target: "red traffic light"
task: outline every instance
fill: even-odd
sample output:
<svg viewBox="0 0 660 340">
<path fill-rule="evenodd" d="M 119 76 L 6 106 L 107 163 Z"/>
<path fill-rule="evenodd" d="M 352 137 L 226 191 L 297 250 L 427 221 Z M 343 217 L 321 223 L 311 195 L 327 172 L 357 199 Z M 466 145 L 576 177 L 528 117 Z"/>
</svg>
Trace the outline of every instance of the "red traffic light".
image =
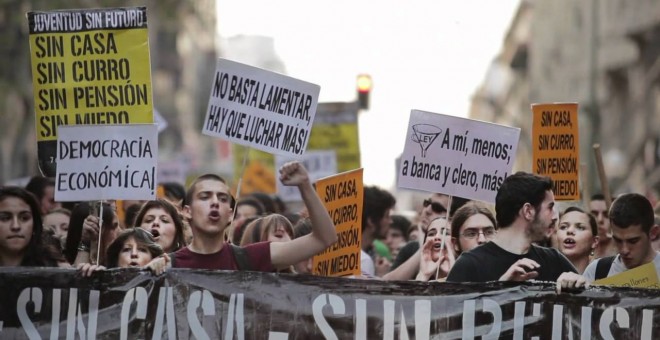
<svg viewBox="0 0 660 340">
<path fill-rule="evenodd" d="M 368 92 L 371 90 L 372 86 L 372 80 L 370 75 L 366 74 L 359 74 L 357 80 L 357 88 L 358 92 Z"/>
</svg>

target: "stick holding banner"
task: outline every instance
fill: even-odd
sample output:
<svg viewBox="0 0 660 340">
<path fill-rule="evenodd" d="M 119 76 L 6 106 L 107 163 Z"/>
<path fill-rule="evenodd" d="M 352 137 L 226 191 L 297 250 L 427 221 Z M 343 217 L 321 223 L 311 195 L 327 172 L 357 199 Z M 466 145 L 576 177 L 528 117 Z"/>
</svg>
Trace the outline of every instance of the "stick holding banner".
<svg viewBox="0 0 660 340">
<path fill-rule="evenodd" d="M 445 240 L 446 232 L 447 228 L 442 228 L 441 233 L 441 244 L 440 252 L 441 254 L 445 247 Z M 446 217 L 448 225 L 449 225 L 449 220 L 451 211 L 452 201 L 452 197 L 453 196 L 449 195 L 448 198 L 447 217 Z M 437 268 L 436 269 L 436 278 L 438 277 L 439 273 L 440 265 L 440 261 Z M 447 250 L 447 254 L 449 254 L 449 250 Z"/>
<path fill-rule="evenodd" d="M 609 186 L 608 182 L 603 163 L 600 144 L 594 144 L 593 146 L 599 178 L 601 185 L 602 190 L 604 195 L 607 207 L 611 206 L 612 198 L 610 193 Z"/>
<path fill-rule="evenodd" d="M 241 187 L 244 173 L 247 161 L 249 155 L 250 147 L 246 147 L 246 149 L 243 158 L 240 175 L 237 186 L 235 201 L 238 201 L 239 197 L 240 197 Z M 234 224 L 234 222 L 236 214 L 238 209 L 234 209 L 234 211 L 232 217 L 232 227 Z"/>
<path fill-rule="evenodd" d="M 99 231 L 97 249 L 96 257 L 95 262 L 96 264 L 100 264 L 99 261 L 101 249 L 102 230 L 103 226 L 103 200 L 99 201 Z"/>
<path fill-rule="evenodd" d="M 580 180 L 582 184 L 582 202 L 586 205 L 584 206 L 588 206 L 589 202 L 590 202 L 591 194 L 585 177 L 588 172 L 587 171 L 587 167 L 586 163 L 581 163 L 580 166 Z"/>
</svg>

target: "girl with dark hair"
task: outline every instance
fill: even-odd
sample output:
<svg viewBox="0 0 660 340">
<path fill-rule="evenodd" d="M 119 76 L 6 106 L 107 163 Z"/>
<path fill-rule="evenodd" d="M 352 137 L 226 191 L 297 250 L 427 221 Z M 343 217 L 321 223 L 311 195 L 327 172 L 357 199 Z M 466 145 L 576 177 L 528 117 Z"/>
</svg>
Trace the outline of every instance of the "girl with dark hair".
<svg viewBox="0 0 660 340">
<path fill-rule="evenodd" d="M 144 267 L 153 259 L 163 254 L 164 252 L 160 245 L 156 243 L 151 234 L 146 230 L 139 228 L 131 228 L 122 232 L 110 245 L 107 250 L 108 268 L 113 268 Z"/>
<path fill-rule="evenodd" d="M 112 242 L 108 247 L 105 258 L 107 259 L 107 268 L 141 268 L 146 266 L 155 258 L 164 254 L 163 250 L 154 240 L 149 232 L 141 228 L 130 228 L 121 232 Z M 106 267 L 98 265 L 82 264 L 77 267 L 83 274 L 83 276 L 89 276 L 95 271 L 104 270 Z M 163 273 L 159 271 L 154 268 L 149 268 L 157 274 Z"/>
<path fill-rule="evenodd" d="M 56 266 L 55 261 L 49 258 L 43 248 L 42 241 L 42 233 L 43 229 L 40 206 L 35 197 L 27 191 L 19 187 L 0 187 L 0 266 Z"/>
<path fill-rule="evenodd" d="M 420 268 L 416 280 L 419 281 L 431 281 L 433 280 L 444 281 L 455 262 L 456 255 L 451 240 L 451 228 L 449 223 L 445 217 L 438 217 L 430 222 L 426 233 L 421 251 Z"/>
<path fill-rule="evenodd" d="M 173 252 L 178 250 L 187 245 L 184 234 L 184 225 L 178 211 L 174 205 L 164 199 L 159 199 L 144 203 L 136 218 L 135 226 L 143 229 L 151 233 L 156 243 L 158 243 L 165 252 Z"/>
<path fill-rule="evenodd" d="M 594 252 L 599 243 L 597 220 L 594 216 L 577 207 L 568 207 L 560 217 L 555 237 L 558 250 L 573 264 L 580 274 L 584 272 L 586 268 L 593 259 Z"/>
</svg>

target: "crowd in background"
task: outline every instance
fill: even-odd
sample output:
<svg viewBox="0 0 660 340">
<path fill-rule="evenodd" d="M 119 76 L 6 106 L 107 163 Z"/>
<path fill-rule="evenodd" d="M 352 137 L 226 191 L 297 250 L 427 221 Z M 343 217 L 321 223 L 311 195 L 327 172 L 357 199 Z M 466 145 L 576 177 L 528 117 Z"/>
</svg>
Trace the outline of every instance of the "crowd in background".
<svg viewBox="0 0 660 340">
<path fill-rule="evenodd" d="M 284 184 L 299 187 L 305 208 L 294 212 L 276 195 L 253 193 L 234 199 L 225 180 L 212 174 L 198 177 L 187 190 L 180 183 L 160 183 L 156 201 L 62 202 L 54 201 L 54 182 L 51 178 L 33 177 L 25 188 L 8 186 L 0 187 L 0 266 L 21 266 L 74 268 L 84 275 L 91 275 L 99 269 L 135 267 L 145 268 L 159 274 L 171 267 L 235 270 L 253 270 L 312 275 L 312 257 L 336 241 L 334 226 L 320 200 L 302 164 L 293 161 L 280 169 L 280 179 Z M 555 281 L 567 272 L 582 276 L 588 282 L 629 269 L 652 261 L 660 269 L 660 202 L 654 209 L 646 197 L 636 194 L 622 194 L 609 205 L 603 195 L 595 195 L 583 204 L 576 203 L 560 212 L 552 194 L 551 180 L 535 175 L 518 173 L 505 180 L 497 196 L 495 207 L 479 202 L 437 193 L 429 194 L 419 205 L 420 209 L 412 220 L 396 212 L 396 199 L 390 192 L 375 186 L 365 186 L 362 218 L 361 261 L 361 279 L 434 281 L 549 280 Z M 570 281 L 576 285 L 577 276 L 570 276 Z"/>
</svg>

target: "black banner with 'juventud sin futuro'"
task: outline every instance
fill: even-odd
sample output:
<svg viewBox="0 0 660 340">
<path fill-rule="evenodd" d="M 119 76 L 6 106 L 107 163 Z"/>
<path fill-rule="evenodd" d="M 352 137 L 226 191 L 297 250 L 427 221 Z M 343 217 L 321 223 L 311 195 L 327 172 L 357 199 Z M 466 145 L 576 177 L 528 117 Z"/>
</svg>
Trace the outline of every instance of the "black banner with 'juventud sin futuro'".
<svg viewBox="0 0 660 340">
<path fill-rule="evenodd" d="M 546 339 L 657 339 L 660 335 L 660 295 L 657 290 L 622 288 L 590 288 L 581 292 L 557 294 L 550 283 L 514 285 L 502 283 L 470 284 L 395 282 L 248 272 L 173 270 L 159 276 L 135 269 L 118 269 L 99 272 L 90 278 L 83 278 L 76 271 L 63 269 L 3 268 L 0 272 L 0 338 L 5 339 L 249 339 L 463 339 L 481 338 Z"/>
</svg>

